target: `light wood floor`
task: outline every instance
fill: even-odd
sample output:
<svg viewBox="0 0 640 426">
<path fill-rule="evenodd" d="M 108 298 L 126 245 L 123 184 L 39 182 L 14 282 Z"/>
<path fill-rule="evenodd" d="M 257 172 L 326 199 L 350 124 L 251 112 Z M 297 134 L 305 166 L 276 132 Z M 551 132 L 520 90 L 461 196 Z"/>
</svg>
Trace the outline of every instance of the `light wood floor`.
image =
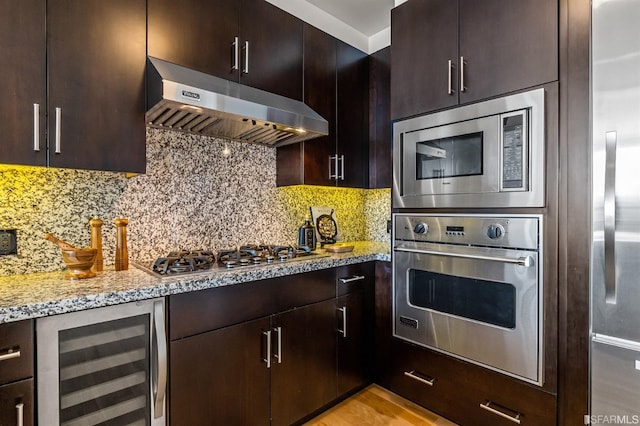
<svg viewBox="0 0 640 426">
<path fill-rule="evenodd" d="M 455 424 L 399 396 L 376 385 L 372 385 L 317 417 L 306 423 L 305 426 L 362 426 L 366 425 L 377 426 L 407 426 L 411 425 L 430 426 L 455 426 Z"/>
</svg>

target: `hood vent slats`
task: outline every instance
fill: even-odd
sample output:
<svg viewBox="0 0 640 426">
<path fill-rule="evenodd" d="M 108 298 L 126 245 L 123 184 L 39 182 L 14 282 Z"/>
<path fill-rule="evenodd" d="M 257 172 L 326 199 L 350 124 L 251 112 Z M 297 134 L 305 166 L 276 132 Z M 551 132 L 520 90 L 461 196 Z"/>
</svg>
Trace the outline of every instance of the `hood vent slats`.
<svg viewBox="0 0 640 426">
<path fill-rule="evenodd" d="M 277 147 L 299 142 L 328 134 L 328 122 L 304 103 L 225 80 L 154 58 L 149 57 L 147 69 L 147 105 L 146 122 L 150 126 Z"/>
</svg>

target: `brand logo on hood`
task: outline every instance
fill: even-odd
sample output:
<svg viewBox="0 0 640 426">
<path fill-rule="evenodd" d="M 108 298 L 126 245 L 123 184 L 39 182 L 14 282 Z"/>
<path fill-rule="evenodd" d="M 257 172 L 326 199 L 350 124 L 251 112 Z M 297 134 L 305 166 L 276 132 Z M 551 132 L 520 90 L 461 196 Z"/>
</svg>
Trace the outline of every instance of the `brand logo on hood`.
<svg viewBox="0 0 640 426">
<path fill-rule="evenodd" d="M 182 90 L 181 92 L 183 97 L 196 100 L 199 101 L 201 100 L 200 94 L 193 92 L 185 90 Z"/>
</svg>

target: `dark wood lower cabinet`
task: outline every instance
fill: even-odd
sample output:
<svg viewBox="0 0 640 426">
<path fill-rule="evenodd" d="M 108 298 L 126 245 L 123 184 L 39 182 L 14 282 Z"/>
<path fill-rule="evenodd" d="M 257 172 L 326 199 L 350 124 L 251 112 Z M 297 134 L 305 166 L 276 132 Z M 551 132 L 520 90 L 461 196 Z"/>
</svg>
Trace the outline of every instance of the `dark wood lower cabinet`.
<svg viewBox="0 0 640 426">
<path fill-rule="evenodd" d="M 329 403 L 336 398 L 336 348 L 335 325 L 335 300 L 331 299 L 272 316 L 272 339 L 273 351 L 271 377 L 271 405 L 273 426 L 292 424 Z"/>
<path fill-rule="evenodd" d="M 323 270 L 172 296 L 169 298 L 170 370 L 169 418 L 172 425 L 288 425 L 298 423 L 328 406 L 345 394 L 370 383 L 370 370 L 368 362 L 372 345 L 373 319 L 373 276 L 373 262 L 340 268 Z M 346 307 L 347 337 L 340 335 L 343 325 L 338 307 Z M 346 278 L 348 282 L 341 285 L 338 277 Z"/>
<path fill-rule="evenodd" d="M 170 347 L 171 364 L 170 383 L 170 425 L 269 425 L 270 407 L 270 372 L 264 360 L 267 356 L 266 340 L 263 333 L 271 329 L 269 317 L 251 321 L 171 342 Z"/>
<path fill-rule="evenodd" d="M 392 363 L 388 385 L 391 390 L 461 425 L 513 425 L 516 419 L 520 425 L 537 425 L 544 426 L 556 424 L 556 396 L 535 387 L 448 356 L 437 353 L 424 348 L 394 339 L 392 346 Z"/>
<path fill-rule="evenodd" d="M 32 426 L 34 423 L 34 383 L 32 378 L 0 386 L 0 425 L 5 426 L 15 426 L 19 425 L 26 426 Z"/>
</svg>

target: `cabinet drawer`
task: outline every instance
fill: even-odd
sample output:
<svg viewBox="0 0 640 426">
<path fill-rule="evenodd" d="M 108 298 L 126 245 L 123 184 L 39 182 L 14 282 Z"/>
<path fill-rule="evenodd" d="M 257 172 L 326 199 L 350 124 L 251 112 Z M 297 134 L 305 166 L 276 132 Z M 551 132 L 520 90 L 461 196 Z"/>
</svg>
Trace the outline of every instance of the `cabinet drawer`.
<svg viewBox="0 0 640 426">
<path fill-rule="evenodd" d="M 26 426 L 30 426 L 34 424 L 33 415 L 34 417 L 34 393 L 33 378 L 6 385 L 0 386 L 0 425 L 7 426 L 21 425 Z"/>
<path fill-rule="evenodd" d="M 363 289 L 367 285 L 375 281 L 374 265 L 373 261 L 365 263 L 343 266 L 336 269 L 337 295 L 340 296 Z"/>
<path fill-rule="evenodd" d="M 395 340 L 393 344 L 392 373 L 390 377 L 390 386 L 392 390 L 457 423 L 466 424 L 515 425 L 546 425 L 555 424 L 556 416 L 556 400 L 555 396 L 529 385 L 492 371 L 429 350 L 418 346 Z"/>
<path fill-rule="evenodd" d="M 26 320 L 17 322 L 7 323 L 0 325 L 0 384 L 8 383 L 33 376 L 33 320 Z"/>
<path fill-rule="evenodd" d="M 170 341 L 255 319 L 335 297 L 334 268 L 283 277 L 251 282 L 176 295 L 169 297 Z"/>
</svg>

